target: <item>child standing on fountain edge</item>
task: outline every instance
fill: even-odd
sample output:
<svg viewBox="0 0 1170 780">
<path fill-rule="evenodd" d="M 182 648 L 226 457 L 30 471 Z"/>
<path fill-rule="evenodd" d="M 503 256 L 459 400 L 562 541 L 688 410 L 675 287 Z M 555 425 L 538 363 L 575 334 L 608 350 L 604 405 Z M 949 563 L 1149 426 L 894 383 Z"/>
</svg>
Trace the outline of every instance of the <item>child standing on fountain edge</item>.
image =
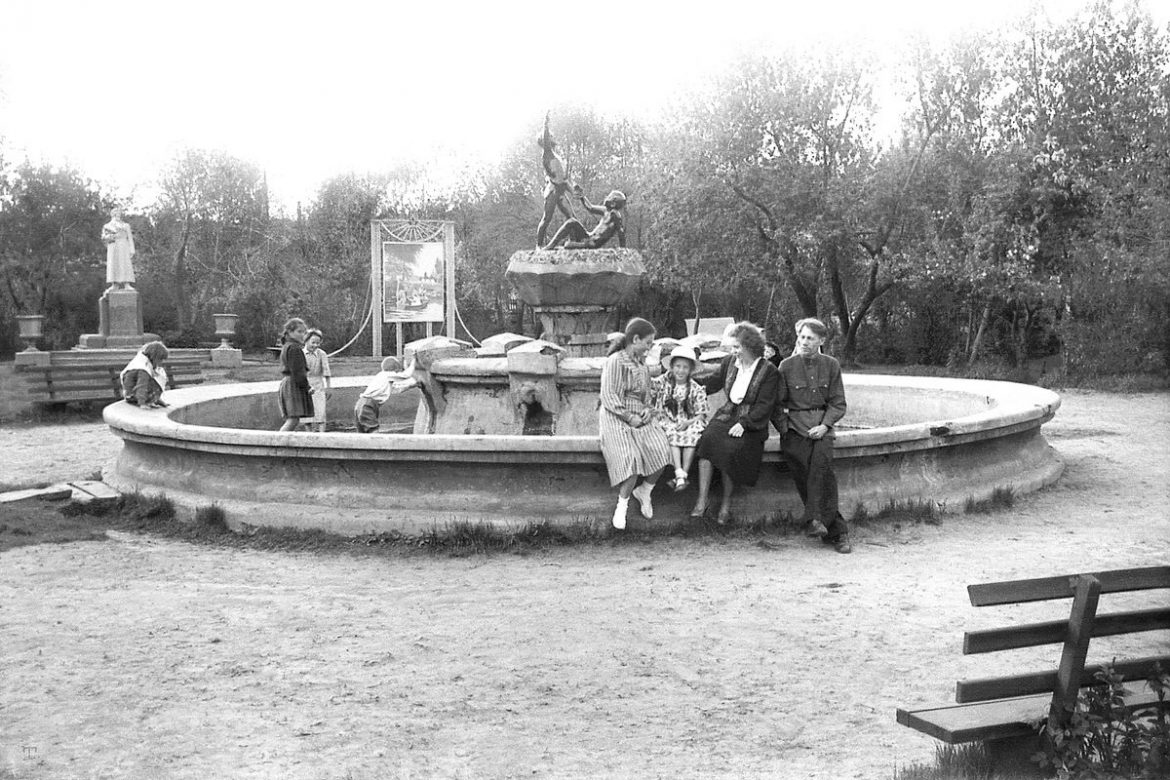
<svg viewBox="0 0 1170 780">
<path fill-rule="evenodd" d="M 313 403 L 307 373 L 307 366 L 303 347 L 308 331 L 305 321 L 299 318 L 291 318 L 286 323 L 283 330 L 280 360 L 281 372 L 284 376 L 279 387 L 278 403 L 283 422 L 279 432 L 295 432 L 300 426 L 302 418 L 313 417 Z"/>
<path fill-rule="evenodd" d="M 309 330 L 304 350 L 313 406 L 313 416 L 303 421 L 309 428 L 321 432 L 325 432 L 327 419 L 326 409 L 328 399 L 331 393 L 331 374 L 328 357 L 321 347 L 323 332 L 315 328 Z"/>
<path fill-rule="evenodd" d="M 691 378 L 697 362 L 697 351 L 685 345 L 678 345 L 662 361 L 665 372 L 652 380 L 651 387 L 657 422 L 666 431 L 674 473 L 671 483 L 676 492 L 684 490 L 688 483 L 688 475 L 694 458 L 695 448 L 707 422 L 709 406 L 705 389 Z"/>
</svg>

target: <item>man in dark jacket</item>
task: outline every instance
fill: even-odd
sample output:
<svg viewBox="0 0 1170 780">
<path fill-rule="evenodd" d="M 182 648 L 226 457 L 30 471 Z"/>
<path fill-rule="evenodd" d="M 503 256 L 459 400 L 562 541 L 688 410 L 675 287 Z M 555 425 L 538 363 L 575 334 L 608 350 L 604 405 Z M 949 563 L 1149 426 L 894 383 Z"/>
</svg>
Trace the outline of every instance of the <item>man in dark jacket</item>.
<svg viewBox="0 0 1170 780">
<path fill-rule="evenodd" d="M 829 332 L 821 320 L 806 318 L 796 323 L 796 353 L 779 363 L 780 380 L 773 422 L 782 435 L 781 450 L 805 507 L 804 515 L 809 535 L 820 537 L 841 553 L 852 553 L 847 526 L 839 510 L 837 481 L 833 469 L 834 427 L 846 412 L 846 402 L 840 366 L 837 360 L 819 352 Z"/>
</svg>

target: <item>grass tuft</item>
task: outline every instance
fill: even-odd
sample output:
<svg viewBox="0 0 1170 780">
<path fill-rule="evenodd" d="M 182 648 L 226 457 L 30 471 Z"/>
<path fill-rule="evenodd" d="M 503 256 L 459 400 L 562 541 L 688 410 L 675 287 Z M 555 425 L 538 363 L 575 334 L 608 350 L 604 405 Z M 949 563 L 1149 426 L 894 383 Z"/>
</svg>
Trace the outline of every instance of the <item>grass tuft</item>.
<svg viewBox="0 0 1170 780">
<path fill-rule="evenodd" d="M 973 743 L 958 745 L 937 745 L 934 763 L 917 762 L 901 769 L 895 769 L 893 780 L 999 780 L 1000 776 L 994 771 L 991 759 L 982 743 Z"/>
<path fill-rule="evenodd" d="M 935 502 L 928 500 L 918 500 L 898 501 L 891 499 L 886 505 L 876 512 L 872 513 L 862 505 L 858 505 L 855 510 L 850 522 L 854 524 L 863 525 L 867 523 L 887 520 L 916 523 L 923 522 L 935 525 L 941 524 L 941 514 L 939 505 Z"/>
<path fill-rule="evenodd" d="M 226 518 L 226 514 L 222 507 L 214 503 L 208 506 L 200 507 L 196 510 L 195 517 L 195 525 L 202 529 L 214 533 L 228 533 L 230 529 L 227 524 Z"/>
<path fill-rule="evenodd" d="M 1013 508 L 1015 501 L 1015 494 L 1013 489 L 1009 487 L 995 489 L 990 497 L 980 500 L 969 497 L 965 503 L 964 511 L 968 514 L 989 514 L 1001 510 Z"/>
</svg>

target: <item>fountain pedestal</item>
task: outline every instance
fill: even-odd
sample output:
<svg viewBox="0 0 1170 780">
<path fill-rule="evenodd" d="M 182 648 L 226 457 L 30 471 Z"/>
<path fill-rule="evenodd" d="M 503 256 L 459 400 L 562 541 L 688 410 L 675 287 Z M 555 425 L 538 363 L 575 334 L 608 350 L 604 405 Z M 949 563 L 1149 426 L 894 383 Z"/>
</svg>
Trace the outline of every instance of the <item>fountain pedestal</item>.
<svg viewBox="0 0 1170 780">
<path fill-rule="evenodd" d="M 639 253 L 632 248 L 606 248 L 597 249 L 558 250 L 529 250 L 516 252 L 511 257 L 505 274 L 515 287 L 520 298 L 537 313 L 544 331 L 540 337 L 565 348 L 569 357 L 604 356 L 605 334 L 614 329 L 613 322 L 618 304 L 637 284 L 646 270 Z"/>
</svg>

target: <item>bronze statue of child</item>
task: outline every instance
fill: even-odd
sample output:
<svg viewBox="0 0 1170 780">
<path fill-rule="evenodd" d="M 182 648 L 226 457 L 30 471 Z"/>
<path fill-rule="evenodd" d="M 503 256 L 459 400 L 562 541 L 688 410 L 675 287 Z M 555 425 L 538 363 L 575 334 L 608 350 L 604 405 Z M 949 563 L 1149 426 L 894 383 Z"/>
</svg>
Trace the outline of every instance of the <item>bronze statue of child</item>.
<svg viewBox="0 0 1170 780">
<path fill-rule="evenodd" d="M 621 191 L 613 190 L 606 197 L 601 207 L 590 202 L 579 185 L 574 185 L 574 192 L 587 212 L 600 216 L 602 220 L 589 232 L 579 220 L 572 218 L 563 223 L 545 248 L 550 249 L 560 246 L 566 249 L 595 249 L 603 246 L 616 235 L 620 246 L 625 247 L 624 217 L 622 211 L 626 204 L 626 197 Z"/>
</svg>

